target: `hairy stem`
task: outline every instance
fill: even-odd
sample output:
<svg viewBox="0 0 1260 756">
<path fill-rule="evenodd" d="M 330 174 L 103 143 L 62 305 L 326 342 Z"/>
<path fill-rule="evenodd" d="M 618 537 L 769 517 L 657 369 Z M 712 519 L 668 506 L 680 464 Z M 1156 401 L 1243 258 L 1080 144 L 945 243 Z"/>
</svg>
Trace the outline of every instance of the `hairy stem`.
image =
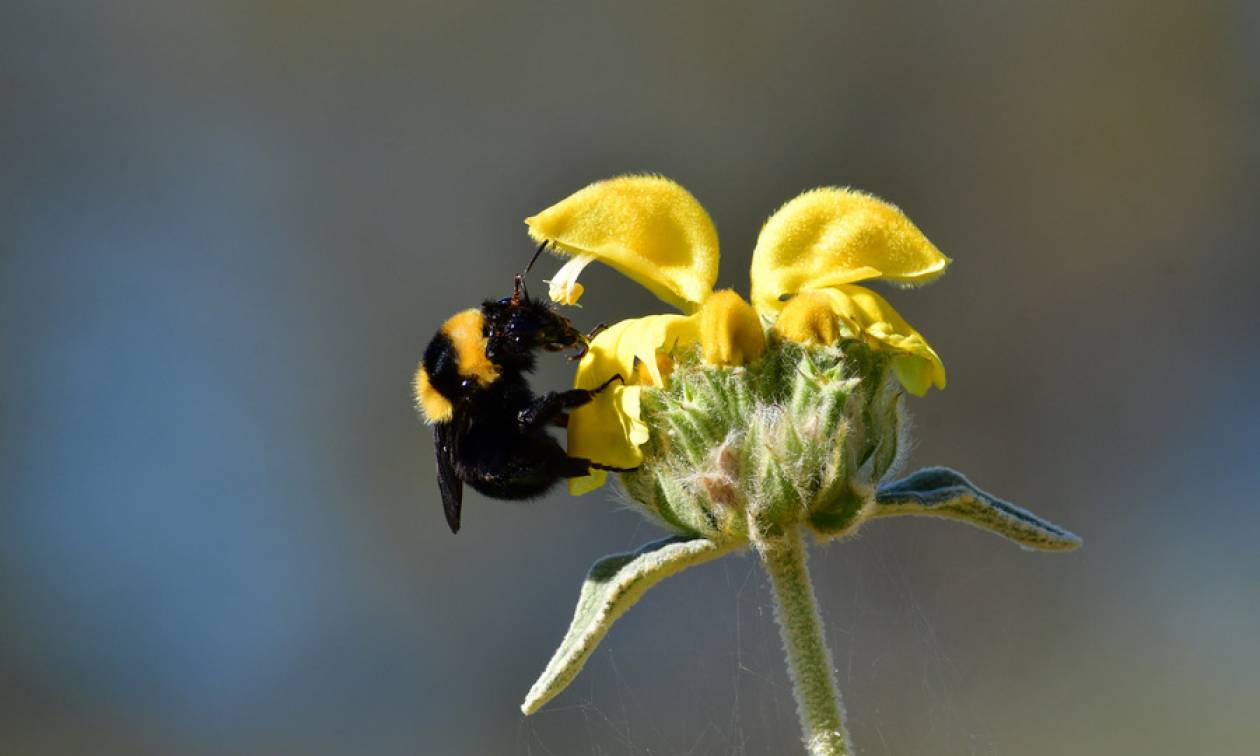
<svg viewBox="0 0 1260 756">
<path fill-rule="evenodd" d="M 807 747 L 811 756 L 850 756 L 851 751 L 843 723 L 843 714 L 831 657 L 826 645 L 817 604 L 806 564 L 806 548 L 799 528 L 789 528 L 785 535 L 760 541 L 758 548 L 764 566 L 771 579 L 775 601 L 775 612 L 786 654 L 795 697 Z"/>
</svg>

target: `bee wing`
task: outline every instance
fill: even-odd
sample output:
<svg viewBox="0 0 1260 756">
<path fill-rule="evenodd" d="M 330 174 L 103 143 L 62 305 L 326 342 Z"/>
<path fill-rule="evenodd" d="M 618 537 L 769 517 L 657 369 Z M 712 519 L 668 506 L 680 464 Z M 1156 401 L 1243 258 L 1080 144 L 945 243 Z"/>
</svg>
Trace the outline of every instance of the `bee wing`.
<svg viewBox="0 0 1260 756">
<path fill-rule="evenodd" d="M 446 519 L 453 534 L 459 531 L 461 518 L 463 484 L 456 471 L 455 462 L 455 436 L 451 423 L 438 423 L 434 428 L 437 475 L 439 487 Z"/>
</svg>

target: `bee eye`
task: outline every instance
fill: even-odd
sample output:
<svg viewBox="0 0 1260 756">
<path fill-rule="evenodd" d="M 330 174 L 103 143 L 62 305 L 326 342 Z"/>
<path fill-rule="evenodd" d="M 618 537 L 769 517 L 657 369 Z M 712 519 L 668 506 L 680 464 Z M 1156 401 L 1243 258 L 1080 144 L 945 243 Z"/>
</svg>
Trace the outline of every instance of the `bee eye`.
<svg viewBox="0 0 1260 756">
<path fill-rule="evenodd" d="M 475 379 L 470 378 L 466 378 L 461 381 L 460 385 L 461 389 L 466 390 L 472 389 L 476 382 Z"/>
</svg>

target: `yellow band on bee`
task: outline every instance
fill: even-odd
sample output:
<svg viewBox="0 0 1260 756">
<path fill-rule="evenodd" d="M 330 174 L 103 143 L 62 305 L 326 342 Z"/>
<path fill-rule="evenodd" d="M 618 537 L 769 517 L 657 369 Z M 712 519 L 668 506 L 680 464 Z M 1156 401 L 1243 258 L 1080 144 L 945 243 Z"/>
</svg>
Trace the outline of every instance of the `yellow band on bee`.
<svg viewBox="0 0 1260 756">
<path fill-rule="evenodd" d="M 413 387 L 417 404 L 423 413 L 427 422 L 431 424 L 449 421 L 453 414 L 453 408 L 450 402 L 431 385 L 428 374 L 424 367 L 420 365 L 415 374 Z"/>
<path fill-rule="evenodd" d="M 441 331 L 450 341 L 456 353 L 458 372 L 463 376 L 476 378 L 482 386 L 488 386 L 500 377 L 499 369 L 486 357 L 487 338 L 484 334 L 484 315 L 479 309 L 467 309 L 453 316 L 443 324 Z"/>
</svg>

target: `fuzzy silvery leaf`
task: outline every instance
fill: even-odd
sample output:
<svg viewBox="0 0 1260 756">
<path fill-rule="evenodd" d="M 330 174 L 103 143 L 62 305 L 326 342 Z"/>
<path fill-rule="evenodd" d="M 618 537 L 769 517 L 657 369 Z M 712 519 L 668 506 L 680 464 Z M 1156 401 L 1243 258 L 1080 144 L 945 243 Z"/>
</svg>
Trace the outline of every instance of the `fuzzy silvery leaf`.
<svg viewBox="0 0 1260 756">
<path fill-rule="evenodd" d="M 932 467 L 918 471 L 904 479 L 880 486 L 876 493 L 876 506 L 871 513 L 873 517 L 904 515 L 927 515 L 962 521 L 1012 540 L 1026 548 L 1047 551 L 1065 551 L 1078 548 L 1083 541 L 1074 534 L 978 488 L 957 471 L 942 467 Z"/>
<path fill-rule="evenodd" d="M 663 579 L 690 566 L 714 559 L 736 548 L 739 544 L 718 544 L 707 539 L 676 536 L 648 544 L 634 552 L 609 556 L 601 559 L 592 566 L 582 587 L 572 622 L 559 647 L 542 674 L 530 690 L 521 708 L 525 714 L 532 714 L 563 690 L 575 677 L 615 621 L 651 587 Z"/>
</svg>

